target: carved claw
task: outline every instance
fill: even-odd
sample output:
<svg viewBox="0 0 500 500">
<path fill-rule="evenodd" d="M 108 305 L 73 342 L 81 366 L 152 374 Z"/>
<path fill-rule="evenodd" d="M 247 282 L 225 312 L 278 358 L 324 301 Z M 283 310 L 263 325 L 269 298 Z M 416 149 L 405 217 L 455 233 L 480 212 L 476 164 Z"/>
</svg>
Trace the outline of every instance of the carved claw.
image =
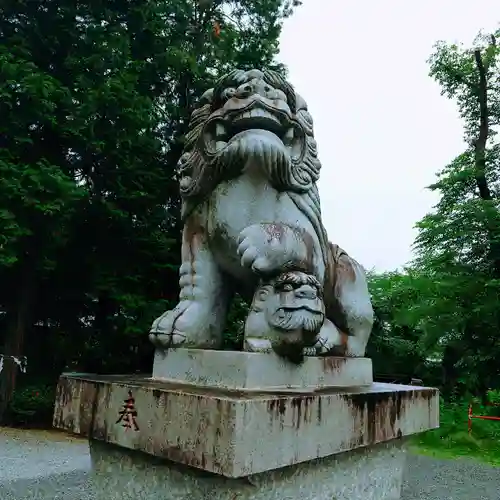
<svg viewBox="0 0 500 500">
<path fill-rule="evenodd" d="M 266 339 L 245 339 L 245 346 L 244 350 L 247 352 L 252 352 L 267 353 L 274 352 L 270 341 Z M 319 343 L 313 347 L 307 347 L 303 348 L 303 356 L 314 357 L 324 354 L 326 354 L 332 350 L 325 347 L 323 343 Z"/>
<path fill-rule="evenodd" d="M 304 348 L 303 351 L 304 356 L 317 356 L 318 354 L 316 347 L 306 347 L 308 348 Z"/>
<path fill-rule="evenodd" d="M 244 351 L 248 352 L 270 353 L 273 352 L 272 344 L 269 339 L 255 338 L 245 338 Z M 314 346 L 315 347 L 309 347 L 303 348 L 303 352 L 304 356 L 317 356 L 324 351 L 318 350 L 318 347 Z"/>
<path fill-rule="evenodd" d="M 273 351 L 271 341 L 267 339 L 257 338 L 249 337 L 251 338 L 245 338 L 244 343 L 244 350 L 247 352 L 254 352 L 269 353 Z"/>
<path fill-rule="evenodd" d="M 349 357 L 361 357 L 365 355 L 366 344 L 363 340 L 351 335 L 340 332 L 334 324 L 326 318 L 325 322 L 319 334 L 314 348 L 317 356 L 326 354 Z"/>
<path fill-rule="evenodd" d="M 167 349 L 172 347 L 176 347 L 186 342 L 186 336 L 178 332 L 173 332 L 170 334 L 164 334 L 150 333 L 149 338 L 155 347 L 162 349 Z"/>
<path fill-rule="evenodd" d="M 269 234 L 270 230 L 268 226 L 275 226 L 271 224 L 254 224 L 242 230 L 238 238 L 238 247 L 237 252 L 241 259 L 241 266 L 250 268 L 257 273 L 268 273 L 281 269 L 290 259 L 290 251 L 275 235 Z"/>
<path fill-rule="evenodd" d="M 249 268 L 256 272 L 265 272 L 270 266 L 270 264 L 264 256 L 263 241 L 258 242 L 259 238 L 258 230 L 256 230 L 255 226 L 249 226 L 240 233 L 238 240 L 238 247 L 237 252 L 241 259 L 241 266 Z"/>
<path fill-rule="evenodd" d="M 190 300 L 182 300 L 174 309 L 166 312 L 154 321 L 150 330 L 149 338 L 152 343 L 158 348 L 166 349 L 186 344 L 193 348 L 200 347 L 200 348 L 211 347 L 212 340 L 209 334 L 210 322 L 210 310 L 209 312 L 197 302 Z"/>
<path fill-rule="evenodd" d="M 320 356 L 329 353 L 337 347 L 333 345 L 329 345 L 328 341 L 322 337 L 318 337 L 317 341 L 315 345 L 311 347 L 304 347 L 303 352 L 304 356 Z"/>
<path fill-rule="evenodd" d="M 326 317 L 318 336 L 315 344 L 312 348 L 308 348 L 314 350 L 316 354 L 307 354 L 310 355 L 316 355 L 314 356 L 322 355 L 330 353 L 340 346 L 342 345 L 342 336 L 340 332 L 334 324 L 329 320 Z"/>
<path fill-rule="evenodd" d="M 188 310 L 190 303 L 189 301 L 181 301 L 173 310 L 167 311 L 159 317 L 155 319 L 151 327 L 149 337 L 151 342 L 157 347 L 167 348 L 171 346 L 177 345 L 177 341 L 181 343 L 185 342 L 185 336 L 181 334 L 175 330 L 175 324 L 180 317 Z"/>
</svg>

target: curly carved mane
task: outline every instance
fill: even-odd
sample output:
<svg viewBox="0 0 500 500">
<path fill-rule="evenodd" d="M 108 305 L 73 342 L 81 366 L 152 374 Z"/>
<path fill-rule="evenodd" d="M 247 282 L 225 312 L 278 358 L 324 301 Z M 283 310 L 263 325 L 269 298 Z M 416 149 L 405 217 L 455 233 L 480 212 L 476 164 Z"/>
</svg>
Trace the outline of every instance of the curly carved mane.
<svg viewBox="0 0 500 500">
<path fill-rule="evenodd" d="M 186 134 L 184 152 L 180 160 L 181 185 L 180 189 L 182 198 L 197 197 L 203 197 L 210 193 L 218 183 L 230 177 L 236 176 L 241 172 L 226 172 L 226 164 L 214 161 L 210 162 L 203 153 L 200 140 L 204 127 L 213 113 L 217 111 L 223 103 L 225 89 L 238 86 L 249 80 L 252 73 L 240 70 L 235 70 L 219 79 L 214 88 L 204 93 L 198 103 L 198 107 L 192 112 L 188 133 Z M 285 171 L 275 172 L 277 182 L 283 191 L 290 190 L 300 192 L 305 192 L 312 188 L 318 179 L 321 166 L 317 156 L 317 146 L 313 134 L 313 122 L 304 100 L 296 93 L 291 85 L 277 73 L 270 70 L 263 73 L 265 82 L 284 93 L 291 111 L 305 133 L 306 145 L 305 153 L 297 162 L 291 161 L 291 167 Z"/>
</svg>

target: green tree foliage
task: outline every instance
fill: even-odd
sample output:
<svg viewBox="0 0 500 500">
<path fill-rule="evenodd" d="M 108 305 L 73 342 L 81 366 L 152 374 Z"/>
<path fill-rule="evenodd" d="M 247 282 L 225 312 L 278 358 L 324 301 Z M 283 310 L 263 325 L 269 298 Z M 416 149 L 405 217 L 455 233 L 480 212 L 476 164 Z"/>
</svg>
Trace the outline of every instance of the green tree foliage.
<svg viewBox="0 0 500 500">
<path fill-rule="evenodd" d="M 489 388 L 498 388 L 500 384 L 500 307 L 500 222 L 499 207 L 500 185 L 499 144 L 497 132 L 500 116 L 500 49 L 497 45 L 496 36 L 478 35 L 472 48 L 440 42 L 430 60 L 431 76 L 440 84 L 443 94 L 456 102 L 463 121 L 467 149 L 440 172 L 436 182 L 429 188 L 439 193 L 440 199 L 434 210 L 417 224 L 418 236 L 415 243 L 416 259 L 404 274 L 376 278 L 377 286 L 389 279 L 388 291 L 379 296 L 374 292 L 375 302 L 383 309 L 395 294 L 398 303 L 406 300 L 401 317 L 401 307 L 392 303 L 389 312 L 392 336 L 397 327 L 412 325 L 413 333 L 419 332 L 421 349 L 429 356 L 441 356 L 443 372 L 443 392 L 446 397 L 468 393 L 484 396 Z M 410 341 L 411 335 L 407 332 L 405 339 Z M 412 297 L 407 301 L 409 290 Z"/>
<path fill-rule="evenodd" d="M 493 35 L 487 36 L 479 35 L 471 48 L 440 43 L 431 59 L 431 74 L 441 85 L 443 94 L 456 101 L 464 124 L 465 138 L 468 148 L 440 173 L 437 182 L 430 188 L 439 192 L 440 200 L 433 213 L 425 217 L 418 225 L 419 233 L 416 243 L 418 257 L 417 263 L 435 282 L 431 289 L 433 299 L 427 312 L 433 327 L 433 338 L 444 344 L 443 365 L 446 377 L 445 392 L 466 391 L 484 395 L 489 387 L 498 387 L 500 383 L 500 344 L 499 340 L 500 312 L 498 301 L 500 294 L 500 269 L 499 162 L 499 145 L 496 129 L 500 116 L 499 98 L 500 50 Z"/>
<path fill-rule="evenodd" d="M 413 310 L 417 304 L 419 277 L 410 271 L 405 273 L 390 272 L 381 274 L 370 273 L 368 277 L 370 290 L 374 307 L 375 321 L 367 351 L 367 355 L 373 359 L 375 377 L 393 379 L 402 382 L 409 382 L 412 377 L 422 377 L 425 372 L 426 351 L 425 346 L 425 341 L 418 323 L 418 311 Z"/>
<path fill-rule="evenodd" d="M 131 371 L 149 368 L 151 350 L 145 334 L 152 319 L 176 300 L 179 235 L 176 166 L 194 99 L 213 84 L 219 73 L 233 67 L 271 67 L 284 70 L 275 61 L 282 22 L 300 2 L 281 0 L 140 0 L 91 2 L 63 0 L 4 0 L 0 6 L 0 256 L 2 327 L 0 337 L 1 352 L 14 355 L 27 354 L 33 377 L 55 362 L 52 377 L 72 361 L 81 369 L 97 371 Z M 6 363 L 0 378 L 0 418 L 15 388 L 15 365 Z"/>
</svg>

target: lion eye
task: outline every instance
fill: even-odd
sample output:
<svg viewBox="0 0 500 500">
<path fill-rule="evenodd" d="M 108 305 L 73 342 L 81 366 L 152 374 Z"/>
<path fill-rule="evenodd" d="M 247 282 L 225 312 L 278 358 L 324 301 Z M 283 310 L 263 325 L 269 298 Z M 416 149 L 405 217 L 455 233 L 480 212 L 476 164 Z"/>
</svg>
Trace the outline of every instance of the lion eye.
<svg viewBox="0 0 500 500">
<path fill-rule="evenodd" d="M 223 90 L 221 97 L 223 101 L 226 101 L 235 96 L 236 90 L 236 89 L 231 87 Z"/>
</svg>

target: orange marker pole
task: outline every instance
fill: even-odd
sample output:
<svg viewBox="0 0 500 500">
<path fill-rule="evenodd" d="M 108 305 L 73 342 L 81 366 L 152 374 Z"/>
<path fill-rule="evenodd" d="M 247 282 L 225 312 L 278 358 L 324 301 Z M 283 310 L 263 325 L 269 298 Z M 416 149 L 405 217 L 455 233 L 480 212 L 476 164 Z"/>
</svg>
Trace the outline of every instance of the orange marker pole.
<svg viewBox="0 0 500 500">
<path fill-rule="evenodd" d="M 472 431 L 472 405 L 470 402 L 468 412 L 468 431 L 470 435 Z"/>
</svg>

